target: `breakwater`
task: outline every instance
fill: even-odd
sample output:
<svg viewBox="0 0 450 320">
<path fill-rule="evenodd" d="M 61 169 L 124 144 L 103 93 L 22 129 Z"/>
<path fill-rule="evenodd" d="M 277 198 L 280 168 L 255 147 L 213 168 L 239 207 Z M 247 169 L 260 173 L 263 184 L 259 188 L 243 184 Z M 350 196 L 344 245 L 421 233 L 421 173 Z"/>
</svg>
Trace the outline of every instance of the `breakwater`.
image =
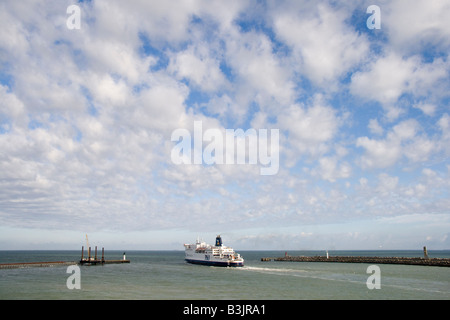
<svg viewBox="0 0 450 320">
<path fill-rule="evenodd" d="M 66 266 L 75 265 L 94 265 L 113 264 L 130 263 L 130 260 L 92 260 L 90 261 L 63 261 L 41 262 L 32 262 L 14 263 L 10 263 L 0 264 L 0 269 L 12 269 L 25 268 L 48 267 Z"/>
<path fill-rule="evenodd" d="M 64 266 L 75 265 L 79 263 L 75 261 L 52 261 L 50 262 L 30 262 L 14 263 L 10 263 L 0 264 L 0 269 L 10 269 L 25 268 L 46 267 Z"/>
<path fill-rule="evenodd" d="M 126 260 L 125 251 L 123 254 L 123 259 L 117 260 L 105 260 L 104 252 L 104 248 L 102 248 L 102 255 L 101 259 L 97 259 L 97 247 L 95 247 L 95 256 L 91 258 L 91 247 L 88 248 L 88 256 L 86 259 L 84 256 L 84 247 L 82 247 L 81 258 L 79 261 L 56 261 L 34 262 L 28 262 L 8 263 L 4 263 L 0 264 L 0 269 L 11 269 L 24 268 L 47 267 L 65 266 L 76 265 L 84 265 L 88 266 L 93 265 L 115 264 L 130 263 L 130 260 Z"/>
<path fill-rule="evenodd" d="M 450 267 L 450 259 L 446 258 L 429 258 L 407 257 L 375 257 L 353 256 L 310 256 L 312 257 L 304 256 L 287 256 L 274 258 L 268 257 L 261 258 L 261 261 L 303 262 L 324 262 L 347 263 L 357 263 L 380 264 L 390 264 L 413 265 L 431 266 Z"/>
</svg>

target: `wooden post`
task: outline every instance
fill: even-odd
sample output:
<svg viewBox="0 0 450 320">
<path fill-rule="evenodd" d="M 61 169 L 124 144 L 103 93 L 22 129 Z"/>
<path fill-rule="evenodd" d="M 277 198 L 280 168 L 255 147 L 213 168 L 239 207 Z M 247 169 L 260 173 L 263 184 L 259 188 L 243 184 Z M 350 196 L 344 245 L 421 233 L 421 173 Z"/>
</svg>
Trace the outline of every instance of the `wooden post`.
<svg viewBox="0 0 450 320">
<path fill-rule="evenodd" d="M 91 247 L 89 247 L 88 250 L 88 260 L 90 263 L 91 259 Z"/>
<path fill-rule="evenodd" d="M 104 255 L 104 247 L 102 247 L 102 264 L 106 263 L 105 262 Z"/>
<path fill-rule="evenodd" d="M 81 261 L 83 261 L 84 247 L 85 246 L 82 246 L 81 259 Z"/>
<path fill-rule="evenodd" d="M 95 246 L 95 256 L 94 260 L 97 261 L 97 246 Z"/>
</svg>

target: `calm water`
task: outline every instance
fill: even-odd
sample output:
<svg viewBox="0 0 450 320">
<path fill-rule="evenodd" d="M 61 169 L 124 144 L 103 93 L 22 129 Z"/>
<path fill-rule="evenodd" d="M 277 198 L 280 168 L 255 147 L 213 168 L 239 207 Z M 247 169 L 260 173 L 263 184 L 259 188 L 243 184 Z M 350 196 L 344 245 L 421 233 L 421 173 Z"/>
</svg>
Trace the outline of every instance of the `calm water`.
<svg viewBox="0 0 450 320">
<path fill-rule="evenodd" d="M 226 268 L 192 265 L 184 263 L 184 251 L 129 251 L 126 256 L 132 263 L 126 264 L 81 267 L 81 289 L 68 290 L 66 282 L 70 275 L 65 267 L 33 268 L 0 270 L 0 299 L 175 299 L 265 299 L 270 300 L 287 299 L 450 299 L 450 268 L 439 267 L 389 265 L 379 265 L 381 272 L 381 289 L 368 290 L 366 282 L 370 274 L 366 273 L 368 264 L 273 262 L 261 262 L 260 257 L 276 257 L 284 255 L 284 251 L 238 251 L 244 256 L 246 265 L 242 268 Z M 80 260 L 80 251 L 0 251 L 0 263 L 43 261 L 65 261 Z M 329 251 L 330 255 L 399 256 L 422 256 L 422 251 Z M 289 255 L 324 255 L 324 252 L 306 251 L 289 251 Z M 450 251 L 429 251 L 429 256 L 450 258 Z M 122 251 L 106 251 L 106 259 L 121 259 Z"/>
</svg>

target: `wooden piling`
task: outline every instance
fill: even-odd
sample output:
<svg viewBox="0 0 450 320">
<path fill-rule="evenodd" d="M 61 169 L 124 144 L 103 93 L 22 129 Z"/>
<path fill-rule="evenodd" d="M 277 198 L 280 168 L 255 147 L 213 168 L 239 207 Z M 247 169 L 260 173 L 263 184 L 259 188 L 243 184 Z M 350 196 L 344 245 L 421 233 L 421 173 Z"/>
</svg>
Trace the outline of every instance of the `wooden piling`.
<svg viewBox="0 0 450 320">
<path fill-rule="evenodd" d="M 100 265 L 109 264 L 113 264 L 130 263 L 130 260 L 126 260 L 125 255 L 122 260 L 105 260 L 104 249 L 102 246 L 102 255 L 101 260 L 98 259 L 97 252 L 97 247 L 95 247 L 95 257 L 93 258 L 92 259 L 90 253 L 91 251 L 89 246 L 88 255 L 89 255 L 88 259 L 83 259 L 83 253 L 81 259 L 79 262 L 80 265 L 93 265 L 102 264 Z"/>
</svg>

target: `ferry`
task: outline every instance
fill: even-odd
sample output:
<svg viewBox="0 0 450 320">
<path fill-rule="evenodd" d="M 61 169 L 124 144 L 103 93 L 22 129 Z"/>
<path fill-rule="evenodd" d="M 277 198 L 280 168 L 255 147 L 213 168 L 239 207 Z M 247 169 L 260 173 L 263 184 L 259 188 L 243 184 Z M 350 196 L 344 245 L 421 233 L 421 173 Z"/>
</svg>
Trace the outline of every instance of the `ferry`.
<svg viewBox="0 0 450 320">
<path fill-rule="evenodd" d="M 206 244 L 205 242 L 197 240 L 195 244 L 184 244 L 185 250 L 185 261 L 189 263 L 206 265 L 213 266 L 221 266 L 240 267 L 244 266 L 244 259 L 230 247 L 224 246 L 220 235 L 218 235 L 214 246 Z"/>
</svg>

